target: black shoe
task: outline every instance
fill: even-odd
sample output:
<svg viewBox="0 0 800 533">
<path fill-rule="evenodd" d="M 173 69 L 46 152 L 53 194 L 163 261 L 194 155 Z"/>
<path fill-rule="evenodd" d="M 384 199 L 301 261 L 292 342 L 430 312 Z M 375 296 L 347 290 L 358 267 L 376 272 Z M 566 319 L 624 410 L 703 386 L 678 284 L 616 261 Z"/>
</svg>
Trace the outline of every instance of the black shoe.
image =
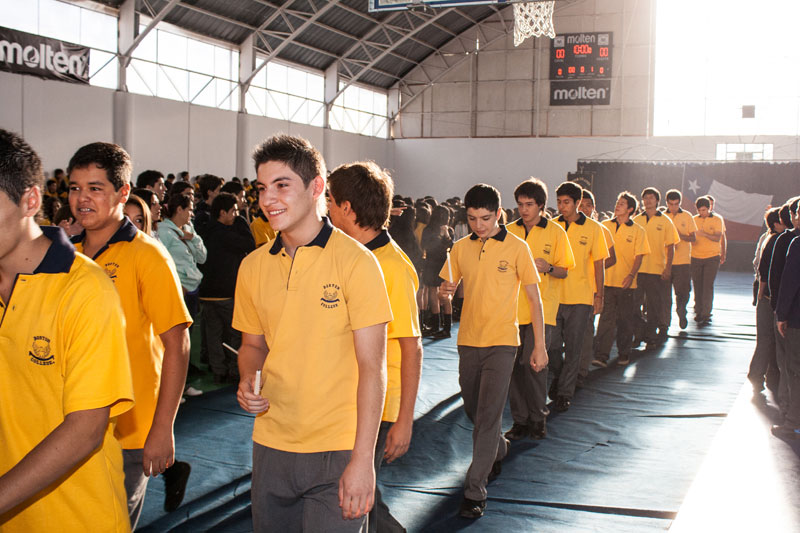
<svg viewBox="0 0 800 533">
<path fill-rule="evenodd" d="M 165 493 L 164 511 L 171 512 L 177 509 L 180 505 L 184 497 L 187 483 L 191 470 L 190 466 L 187 462 L 176 461 L 171 467 L 164 471 Z"/>
<path fill-rule="evenodd" d="M 504 436 L 506 439 L 514 441 L 523 439 L 527 436 L 529 432 L 529 428 L 527 425 L 523 424 L 514 423 L 511 429 L 505 432 Z"/>
<path fill-rule="evenodd" d="M 494 462 L 491 470 L 489 474 L 487 479 L 487 483 L 494 481 L 500 475 L 502 471 L 502 459 Z"/>
<path fill-rule="evenodd" d="M 462 517 L 470 519 L 476 519 L 483 516 L 486 505 L 486 500 L 472 500 L 465 497 L 460 507 L 459 514 Z"/>
<path fill-rule="evenodd" d="M 544 420 L 539 421 L 535 421 L 531 423 L 530 428 L 530 437 L 535 440 L 540 440 L 545 438 L 547 434 L 546 425 L 546 420 L 542 419 Z"/>
<path fill-rule="evenodd" d="M 436 339 L 445 339 L 451 337 L 452 314 L 447 314 L 443 313 L 440 314 L 441 320 L 441 329 L 433 334 L 432 333 L 431 338 Z"/>
<path fill-rule="evenodd" d="M 451 333 L 449 329 L 442 329 L 430 335 L 430 338 L 437 340 L 451 338 Z"/>
<path fill-rule="evenodd" d="M 630 363 L 630 359 L 628 355 L 620 355 L 617 361 L 617 365 L 621 366 L 625 366 L 629 364 Z"/>
<path fill-rule="evenodd" d="M 776 425 L 771 427 L 771 431 L 774 436 L 787 440 L 800 440 L 800 429 L 784 425 Z"/>
<path fill-rule="evenodd" d="M 679 317 L 679 325 L 681 330 L 687 329 L 688 325 L 688 321 L 686 315 L 683 315 Z"/>
<path fill-rule="evenodd" d="M 557 396 L 555 408 L 557 412 L 565 412 L 569 409 L 571 402 L 570 398 L 563 396 Z"/>
</svg>

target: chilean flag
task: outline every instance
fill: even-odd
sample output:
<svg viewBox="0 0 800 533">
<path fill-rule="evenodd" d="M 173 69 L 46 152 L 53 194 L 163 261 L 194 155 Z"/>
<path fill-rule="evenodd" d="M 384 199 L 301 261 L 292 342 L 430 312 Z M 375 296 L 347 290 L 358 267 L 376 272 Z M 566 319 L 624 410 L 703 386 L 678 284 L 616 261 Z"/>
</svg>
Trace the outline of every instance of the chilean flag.
<svg viewBox="0 0 800 533">
<path fill-rule="evenodd" d="M 722 216 L 725 222 L 728 241 L 756 242 L 762 232 L 764 213 L 771 204 L 773 196 L 762 194 L 745 192 L 728 186 L 713 178 L 687 172 L 683 182 L 683 208 L 696 214 L 695 201 L 699 196 L 712 195 L 715 199 L 714 212 Z"/>
</svg>

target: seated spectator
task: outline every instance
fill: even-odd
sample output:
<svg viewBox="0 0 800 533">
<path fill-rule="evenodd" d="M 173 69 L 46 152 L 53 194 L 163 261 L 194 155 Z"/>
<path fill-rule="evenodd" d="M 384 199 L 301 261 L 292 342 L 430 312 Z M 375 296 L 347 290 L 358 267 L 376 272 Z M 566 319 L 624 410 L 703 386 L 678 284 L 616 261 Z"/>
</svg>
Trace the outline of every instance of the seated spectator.
<svg viewBox="0 0 800 533">
<path fill-rule="evenodd" d="M 82 225 L 77 221 L 73 214 L 69 205 L 65 204 L 57 211 L 53 220 L 52 221 L 52 225 L 62 227 L 69 237 L 73 237 L 82 233 L 83 229 Z"/>
</svg>

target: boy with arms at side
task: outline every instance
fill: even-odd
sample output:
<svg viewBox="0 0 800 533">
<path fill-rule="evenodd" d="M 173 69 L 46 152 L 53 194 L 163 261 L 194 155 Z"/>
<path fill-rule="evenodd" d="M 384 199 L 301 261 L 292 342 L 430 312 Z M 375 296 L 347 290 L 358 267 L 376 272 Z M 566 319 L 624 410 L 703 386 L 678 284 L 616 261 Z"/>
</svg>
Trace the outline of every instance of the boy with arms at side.
<svg viewBox="0 0 800 533">
<path fill-rule="evenodd" d="M 667 342 L 668 318 L 671 309 L 670 298 L 672 270 L 672 265 L 674 258 L 675 244 L 679 242 L 679 236 L 671 219 L 659 210 L 660 193 L 656 188 L 648 187 L 643 190 L 641 195 L 644 211 L 634 218 L 634 222 L 645 228 L 647 238 L 651 253 L 644 256 L 639 272 L 637 281 L 645 296 L 646 316 L 645 341 L 650 349 Z"/>
<path fill-rule="evenodd" d="M 604 222 L 604 227 L 613 233 L 616 251 L 616 262 L 605 270 L 605 296 L 603 310 L 599 321 L 597 334 L 594 340 L 595 366 L 606 367 L 614 340 L 615 329 L 618 354 L 618 365 L 625 365 L 629 364 L 633 335 L 633 313 L 634 309 L 633 296 L 636 285 L 637 274 L 644 256 L 650 252 L 644 229 L 633 221 L 631 217 L 638 207 L 637 202 L 631 193 L 626 191 L 619 194 L 615 207 L 615 218 Z"/>
<path fill-rule="evenodd" d="M 521 218 L 507 226 L 508 231 L 522 239 L 528 244 L 541 280 L 539 284 L 545 328 L 545 346 L 549 351 L 556 322 L 562 280 L 568 275 L 568 270 L 574 266 L 574 259 L 568 238 L 561 226 L 543 216 L 547 201 L 547 186 L 538 179 L 532 178 L 519 184 L 514 192 Z M 520 341 L 512 373 L 509 395 L 513 424 L 511 429 L 504 434 L 508 440 L 518 440 L 529 436 L 535 440 L 546 437 L 546 418 L 549 413 L 547 406 L 547 368 L 535 373 L 530 366 L 529 357 L 534 345 L 533 327 L 531 322 L 530 307 L 525 288 L 520 286 L 518 301 L 518 317 Z"/>
<path fill-rule="evenodd" d="M 157 241 L 137 229 L 122 213 L 130 190 L 131 161 L 128 153 L 116 144 L 97 142 L 82 147 L 71 158 L 68 170 L 70 178 L 69 202 L 72 209 L 85 231 L 73 239 L 77 249 L 92 258 L 113 281 L 121 300 L 126 322 L 126 338 L 137 405 L 119 418 L 115 433 L 122 446 L 125 470 L 125 482 L 131 526 L 135 528 L 142 509 L 148 476 L 161 474 L 174 463 L 174 421 L 184 388 L 189 357 L 188 327 L 192 320 L 184 303 L 180 284 L 172 258 Z"/>
<path fill-rule="evenodd" d="M 41 204 L 42 171 L 39 157 L 21 137 L 0 129 L 0 260 L 0 443 L 0 530 L 7 532 L 54 531 L 131 531 L 125 504 L 121 447 L 113 435 L 113 419 L 133 407 L 133 392 L 124 334 L 124 319 L 118 295 L 102 269 L 77 252 L 60 227 L 38 227 L 33 219 Z"/>
<path fill-rule="evenodd" d="M 376 478 L 383 459 L 390 463 L 406 453 L 411 441 L 415 402 L 421 374 L 422 356 L 421 336 L 416 298 L 419 282 L 415 269 L 410 260 L 390 236 L 385 228 L 389 221 L 393 183 L 390 177 L 373 162 L 358 162 L 337 167 L 328 178 L 329 202 L 329 216 L 334 226 L 362 244 L 376 256 L 383 272 L 393 317 L 387 328 L 387 383 L 386 398 L 377 442 L 375 460 Z M 381 499 L 380 491 L 376 486 L 375 507 L 368 516 L 369 531 L 404 531 Z"/>
<path fill-rule="evenodd" d="M 696 235 L 697 227 L 691 214 L 684 210 L 680 206 L 682 199 L 681 193 L 674 188 L 666 192 L 667 216 L 672 220 L 680 239 L 675 245 L 671 281 L 674 290 L 676 301 L 676 313 L 679 318 L 680 329 L 685 329 L 688 323 L 686 306 L 688 302 L 691 288 L 691 253 L 692 243 L 696 241 Z M 667 323 L 671 323 L 671 292 L 668 291 L 667 318 Z"/>
<path fill-rule="evenodd" d="M 242 261 L 237 279 L 233 327 L 243 333 L 239 356 L 240 381 L 237 398 L 242 409 L 255 414 L 252 489 L 253 522 L 255 531 L 312 531 L 341 532 L 360 531 L 373 502 L 375 483 L 374 454 L 386 387 L 386 324 L 393 319 L 380 266 L 372 253 L 322 218 L 326 170 L 321 154 L 304 139 L 281 134 L 267 139 L 253 154 L 258 182 L 260 207 L 278 234 L 270 245 L 259 248 Z M 263 391 L 254 391 L 255 375 L 263 369 Z"/>
<path fill-rule="evenodd" d="M 471 234 L 455 242 L 450 256 L 438 275 L 445 280 L 440 287 L 440 293 L 452 297 L 459 282 L 463 277 L 465 297 L 457 343 L 459 355 L 459 381 L 466 414 L 474 424 L 472 462 L 466 475 L 464 496 L 459 515 L 468 518 L 477 518 L 483 515 L 487 498 L 486 484 L 500 473 L 502 459 L 506 456 L 509 444 L 501 432 L 502 414 L 508 392 L 511 374 L 520 340 L 517 319 L 517 299 L 520 285 L 524 286 L 530 303 L 530 317 L 533 327 L 534 343 L 528 361 L 535 372 L 543 371 L 547 364 L 542 307 L 538 286 L 540 280 L 529 247 L 498 222 L 502 212 L 499 192 L 492 186 L 480 184 L 469 189 L 464 199 Z"/>
<path fill-rule="evenodd" d="M 564 182 L 556 189 L 558 210 L 562 213 L 554 220 L 565 229 L 575 258 L 575 266 L 562 284 L 553 343 L 564 344 L 563 360 L 560 355 L 552 359 L 550 369 L 554 375 L 550 390 L 557 411 L 568 411 L 577 382 L 584 336 L 593 315 L 602 312 L 604 292 L 604 264 L 609 255 L 608 248 L 601 225 L 583 214 L 578 208 L 582 195 L 582 187 L 572 182 Z"/>
<path fill-rule="evenodd" d="M 722 252 L 722 241 L 724 237 L 725 228 L 723 219 L 711 211 L 711 203 L 708 197 L 699 197 L 695 203 L 698 213 L 693 217 L 697 228 L 696 239 L 691 251 L 692 280 L 695 294 L 695 321 L 702 325 L 709 323 L 713 306 L 714 282 L 721 262 Z"/>
</svg>

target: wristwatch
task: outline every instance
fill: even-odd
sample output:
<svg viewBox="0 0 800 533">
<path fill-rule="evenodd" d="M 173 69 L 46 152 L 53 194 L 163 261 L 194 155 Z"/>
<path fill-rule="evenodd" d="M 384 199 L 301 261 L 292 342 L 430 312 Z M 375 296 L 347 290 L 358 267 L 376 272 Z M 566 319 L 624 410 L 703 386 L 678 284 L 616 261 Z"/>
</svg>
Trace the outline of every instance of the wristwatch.
<svg viewBox="0 0 800 533">
<path fill-rule="evenodd" d="M 548 270 L 548 273 L 552 273 L 554 270 L 554 266 L 551 264 Z"/>
</svg>

